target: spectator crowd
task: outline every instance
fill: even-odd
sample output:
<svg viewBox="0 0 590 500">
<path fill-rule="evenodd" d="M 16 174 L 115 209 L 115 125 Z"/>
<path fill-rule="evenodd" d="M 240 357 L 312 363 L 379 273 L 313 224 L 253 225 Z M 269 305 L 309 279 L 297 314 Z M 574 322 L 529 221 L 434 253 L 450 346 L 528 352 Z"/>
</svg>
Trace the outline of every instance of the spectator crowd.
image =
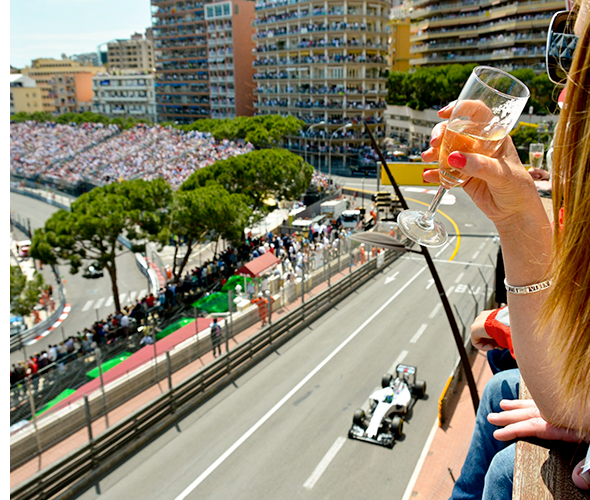
<svg viewBox="0 0 590 500">
<path fill-rule="evenodd" d="M 30 121 L 21 123 L 11 123 L 11 171 L 16 174 L 27 176 L 43 175 L 50 179 L 75 183 L 85 180 L 90 180 L 98 184 L 105 184 L 115 181 L 139 178 L 150 180 L 160 177 L 165 178 L 174 188 L 178 188 L 195 170 L 212 164 L 216 161 L 253 151 L 253 145 L 226 140 L 216 141 L 210 134 L 197 131 L 186 132 L 169 126 L 139 124 L 125 131 L 120 131 L 118 126 L 88 123 L 64 125 L 52 123 L 38 123 Z"/>
</svg>

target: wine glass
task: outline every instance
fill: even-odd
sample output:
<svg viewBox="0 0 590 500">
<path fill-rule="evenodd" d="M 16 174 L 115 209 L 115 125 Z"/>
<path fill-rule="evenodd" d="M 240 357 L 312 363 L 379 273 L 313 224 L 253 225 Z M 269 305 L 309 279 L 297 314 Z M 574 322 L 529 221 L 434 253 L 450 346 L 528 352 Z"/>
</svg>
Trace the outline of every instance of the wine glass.
<svg viewBox="0 0 590 500">
<path fill-rule="evenodd" d="M 503 140 L 517 122 L 530 95 L 529 89 L 520 81 L 504 71 L 489 66 L 479 66 L 474 69 L 464 86 L 455 104 L 444 135 L 439 155 L 439 168 L 440 186 L 427 211 L 413 210 L 405 210 L 399 213 L 397 221 L 399 228 L 408 238 L 419 244 L 430 247 L 440 247 L 449 239 L 444 225 L 433 218 L 444 196 L 449 189 L 466 181 L 469 177 L 460 171 L 449 166 L 447 160 L 449 154 L 455 151 L 492 156 L 500 146 Z"/>
<path fill-rule="evenodd" d="M 544 148 L 544 144 L 540 143 L 531 143 L 529 146 L 529 162 L 532 168 L 541 169 L 543 165 Z"/>
</svg>

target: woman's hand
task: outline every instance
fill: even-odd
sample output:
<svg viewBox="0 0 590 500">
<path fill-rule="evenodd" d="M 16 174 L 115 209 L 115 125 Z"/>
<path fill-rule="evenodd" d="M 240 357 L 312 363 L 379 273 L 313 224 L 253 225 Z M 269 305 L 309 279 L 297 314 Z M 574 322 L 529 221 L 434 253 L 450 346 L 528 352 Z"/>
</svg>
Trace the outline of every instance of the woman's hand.
<svg viewBox="0 0 590 500">
<path fill-rule="evenodd" d="M 521 163 L 511 138 L 507 136 L 502 141 L 500 146 L 492 158 L 474 153 L 456 152 L 450 153 L 448 163 L 470 177 L 462 186 L 480 209 L 495 223 L 499 230 L 503 227 L 511 229 L 521 216 L 526 218 L 531 209 L 531 200 L 539 198 L 533 180 Z M 431 137 L 431 147 L 422 154 L 422 159 L 426 162 L 438 161 L 440 149 L 448 122 L 444 122 L 436 125 L 433 129 Z M 438 182 L 438 170 L 432 170 L 424 173 L 424 180 L 428 182 Z M 450 118 L 455 103 L 453 103 L 437 112 L 440 118 Z"/>
<path fill-rule="evenodd" d="M 485 328 L 485 322 L 490 314 L 494 312 L 494 310 L 484 310 L 475 319 L 471 326 L 471 342 L 474 347 L 482 351 L 487 351 L 501 348 L 497 343 L 487 332 Z"/>
<path fill-rule="evenodd" d="M 582 442 L 579 436 L 575 431 L 554 426 L 550 424 L 542 417 L 536 403 L 531 399 L 526 400 L 501 400 L 500 407 L 504 410 L 500 413 L 490 413 L 487 418 L 491 424 L 502 428 L 494 431 L 494 437 L 500 441 L 508 441 L 520 438 L 529 437 L 534 437 L 546 440 L 556 440 L 568 442 Z"/>
<path fill-rule="evenodd" d="M 578 434 L 572 430 L 556 427 L 545 421 L 541 416 L 536 404 L 533 400 L 501 400 L 500 405 L 504 411 L 500 413 L 489 413 L 488 420 L 491 424 L 505 427 L 494 431 L 494 437 L 501 441 L 510 441 L 518 438 L 533 437 L 546 440 L 556 440 L 574 443 L 582 442 Z M 581 460 L 572 471 L 572 480 L 577 487 L 583 490 L 590 490 L 590 470 L 583 474 L 582 469 L 585 461 Z"/>
</svg>

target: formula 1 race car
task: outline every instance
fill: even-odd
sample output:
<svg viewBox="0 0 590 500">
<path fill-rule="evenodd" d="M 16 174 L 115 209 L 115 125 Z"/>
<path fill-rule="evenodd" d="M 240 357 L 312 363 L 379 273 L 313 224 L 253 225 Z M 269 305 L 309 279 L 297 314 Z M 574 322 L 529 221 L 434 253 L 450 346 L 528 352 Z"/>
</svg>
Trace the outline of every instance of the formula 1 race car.
<svg viewBox="0 0 590 500">
<path fill-rule="evenodd" d="M 93 265 L 89 265 L 84 271 L 83 273 L 83 277 L 91 279 L 103 277 L 104 275 L 103 270 L 99 269 Z"/>
<path fill-rule="evenodd" d="M 388 373 L 384 374 L 382 378 L 382 388 L 373 392 L 369 398 L 369 406 L 368 410 L 358 409 L 354 413 L 352 426 L 347 436 L 350 438 L 369 442 L 393 449 L 394 442 L 402 436 L 404 418 L 415 403 L 416 399 L 422 399 L 426 394 L 426 382 L 422 380 L 416 380 L 416 366 L 398 364 L 396 368 L 396 377 Z"/>
</svg>

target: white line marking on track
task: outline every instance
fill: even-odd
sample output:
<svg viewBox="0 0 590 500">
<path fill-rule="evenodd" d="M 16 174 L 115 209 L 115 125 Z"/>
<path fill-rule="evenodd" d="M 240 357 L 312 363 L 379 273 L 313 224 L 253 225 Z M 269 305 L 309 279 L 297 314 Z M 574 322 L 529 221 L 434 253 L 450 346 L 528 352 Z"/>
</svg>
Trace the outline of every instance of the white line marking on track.
<svg viewBox="0 0 590 500">
<path fill-rule="evenodd" d="M 429 278 L 428 283 L 425 289 L 428 290 L 434 283 L 434 279 L 430 279 Z"/>
<path fill-rule="evenodd" d="M 88 300 L 85 304 L 83 308 L 82 307 L 82 312 L 88 311 L 91 307 L 94 302 L 94 300 Z"/>
<path fill-rule="evenodd" d="M 435 436 L 438 426 L 438 416 L 435 420 L 417 463 L 403 496 L 401 500 L 408 500 L 411 498 L 413 490 L 426 458 L 433 440 Z"/>
<path fill-rule="evenodd" d="M 395 374 L 396 368 L 398 364 L 402 363 L 405 358 L 408 354 L 409 352 L 406 350 L 402 350 L 401 352 L 396 359 L 393 364 L 390 368 L 388 372 L 389 373 Z"/>
<path fill-rule="evenodd" d="M 418 330 L 410 340 L 410 343 L 416 343 L 424 332 L 428 326 L 427 324 L 422 324 Z"/>
<path fill-rule="evenodd" d="M 464 273 L 460 273 L 457 277 L 454 282 L 456 283 L 460 283 L 460 282 L 464 276 Z"/>
<path fill-rule="evenodd" d="M 183 500 L 225 461 L 236 450 L 269 419 L 295 394 L 310 380 L 368 325 L 384 310 L 415 280 L 428 268 L 422 267 L 395 293 L 352 333 L 325 358 L 262 417 L 235 442 L 216 460 L 173 500 Z"/>
<path fill-rule="evenodd" d="M 137 294 L 137 292 L 133 291 L 129 293 L 129 302 L 132 303 L 135 301 L 135 298 Z"/>
<path fill-rule="evenodd" d="M 96 309 L 100 309 L 104 301 L 104 297 L 100 297 L 96 302 L 94 308 Z"/>
<path fill-rule="evenodd" d="M 316 467 L 311 475 L 302 486 L 310 491 L 321 476 L 325 471 L 340 449 L 346 441 L 346 438 L 342 437 L 338 437 L 326 454 L 319 463 Z"/>
<path fill-rule="evenodd" d="M 442 306 L 442 303 L 438 302 L 434 307 L 428 317 L 429 319 L 433 319 L 435 317 Z"/>
<path fill-rule="evenodd" d="M 147 289 L 143 289 L 139 292 L 138 299 L 141 299 L 147 296 Z"/>
<path fill-rule="evenodd" d="M 123 304 L 125 299 L 127 295 L 127 293 L 126 292 L 119 294 L 119 302 L 121 305 Z"/>
<path fill-rule="evenodd" d="M 453 286 L 451 286 L 446 293 L 448 297 L 449 296 L 450 296 L 454 290 L 455 287 Z"/>
<path fill-rule="evenodd" d="M 107 299 L 105 303 L 105 307 L 109 307 L 113 304 L 114 300 L 112 295 L 110 295 Z"/>
<path fill-rule="evenodd" d="M 486 245 L 486 242 L 482 242 L 479 246 L 478 248 L 480 251 L 484 249 Z"/>
<path fill-rule="evenodd" d="M 479 256 L 480 252 L 481 251 L 476 251 L 472 257 L 472 260 L 474 260 Z"/>
</svg>

